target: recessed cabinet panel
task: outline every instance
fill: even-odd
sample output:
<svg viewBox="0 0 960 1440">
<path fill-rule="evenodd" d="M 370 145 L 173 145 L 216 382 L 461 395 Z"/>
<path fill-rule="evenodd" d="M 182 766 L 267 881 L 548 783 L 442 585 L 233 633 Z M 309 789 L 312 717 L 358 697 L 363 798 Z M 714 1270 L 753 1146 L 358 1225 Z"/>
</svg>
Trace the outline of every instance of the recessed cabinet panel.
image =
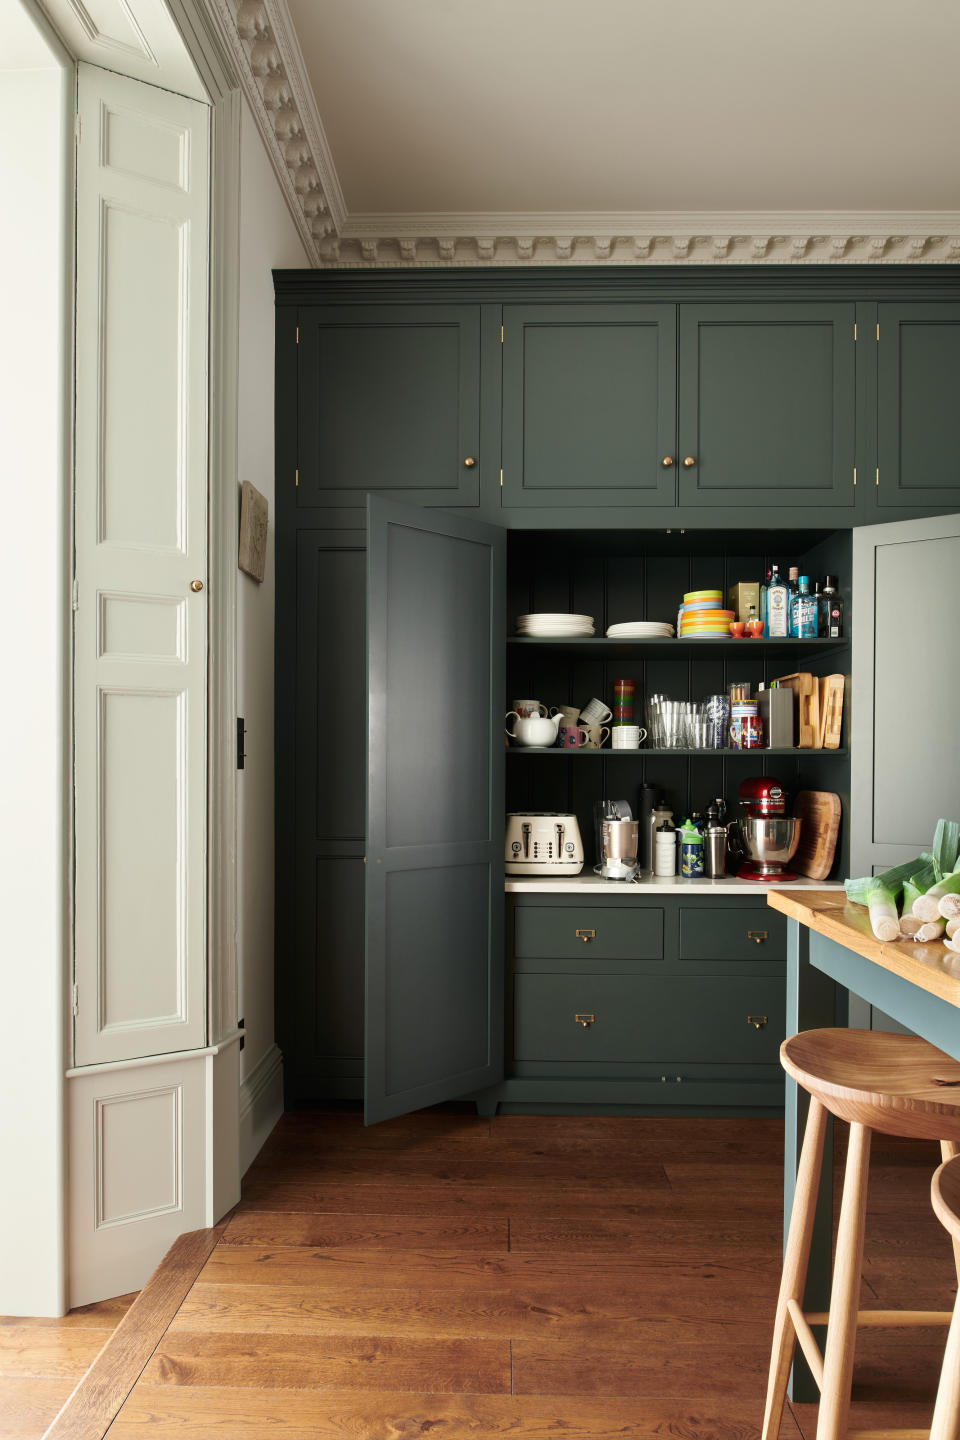
<svg viewBox="0 0 960 1440">
<path fill-rule="evenodd" d="M 514 953 L 519 958 L 580 958 L 587 964 L 602 959 L 657 959 L 662 958 L 664 919 L 662 910 L 629 905 L 619 908 L 608 904 L 592 905 L 587 902 L 576 908 L 561 907 L 517 906 L 514 910 Z"/>
<path fill-rule="evenodd" d="M 710 1064 L 775 1063 L 785 1027 L 785 980 L 770 977 L 746 978 L 733 976 L 698 978 L 694 995 L 688 978 L 591 975 L 520 975 L 515 976 L 514 1060 L 523 1061 L 580 1063 L 667 1062 Z"/>
<path fill-rule="evenodd" d="M 300 971 L 299 1004 L 301 1055 L 315 1065 L 325 1057 L 360 1059 L 363 1051 L 364 864 L 361 856 L 325 856 L 315 860 L 313 892 L 315 903 L 309 938 L 313 943 L 297 946 L 297 961 Z"/>
<path fill-rule="evenodd" d="M 854 429 L 854 307 L 850 305 L 798 305 L 680 306 L 679 496 L 681 505 L 842 507 L 853 505 Z"/>
<path fill-rule="evenodd" d="M 763 904 L 751 909 L 700 905 L 680 908 L 680 958 L 684 960 L 736 960 L 783 961 L 786 951 L 786 917 Z"/>
<path fill-rule="evenodd" d="M 675 309 L 672 305 L 505 306 L 503 370 L 503 502 L 504 506 L 673 504 L 675 500 Z"/>
<path fill-rule="evenodd" d="M 297 506 L 358 506 L 367 492 L 387 494 L 422 505 L 475 506 L 479 500 L 480 358 L 480 308 L 468 306 L 340 307 L 304 307 L 299 316 L 298 372 L 299 426 Z"/>
<path fill-rule="evenodd" d="M 960 304 L 880 304 L 879 312 L 878 376 L 878 479 L 875 496 L 879 507 L 956 507 L 960 502 L 960 407 L 957 400 L 957 378 L 960 373 Z"/>
</svg>

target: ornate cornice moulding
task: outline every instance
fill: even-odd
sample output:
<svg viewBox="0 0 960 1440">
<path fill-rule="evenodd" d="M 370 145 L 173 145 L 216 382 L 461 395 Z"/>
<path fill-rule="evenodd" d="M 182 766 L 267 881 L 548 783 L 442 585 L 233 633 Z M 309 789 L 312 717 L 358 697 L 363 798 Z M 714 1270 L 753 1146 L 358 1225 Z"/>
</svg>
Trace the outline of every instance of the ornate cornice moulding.
<svg viewBox="0 0 960 1440">
<path fill-rule="evenodd" d="M 723 264 L 960 262 L 960 212 L 871 213 L 799 212 L 577 214 L 349 215 L 285 0 L 206 0 L 234 56 L 241 81 L 311 263 L 326 268 L 431 267 L 450 265 L 564 265 Z"/>
</svg>

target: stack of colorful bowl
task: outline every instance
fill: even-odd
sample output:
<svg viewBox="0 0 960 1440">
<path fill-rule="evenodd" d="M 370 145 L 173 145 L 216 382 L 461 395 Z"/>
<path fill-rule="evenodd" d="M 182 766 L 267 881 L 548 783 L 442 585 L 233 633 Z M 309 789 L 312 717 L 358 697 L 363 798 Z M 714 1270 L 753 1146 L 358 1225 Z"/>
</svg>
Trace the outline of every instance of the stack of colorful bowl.
<svg viewBox="0 0 960 1440">
<path fill-rule="evenodd" d="M 678 634 L 680 638 L 729 638 L 729 623 L 736 618 L 734 612 L 723 608 L 723 594 L 720 588 L 688 592 L 684 595 L 679 617 Z"/>
<path fill-rule="evenodd" d="M 632 679 L 617 679 L 614 683 L 615 702 L 612 725 L 634 725 L 634 705 L 635 683 Z"/>
</svg>

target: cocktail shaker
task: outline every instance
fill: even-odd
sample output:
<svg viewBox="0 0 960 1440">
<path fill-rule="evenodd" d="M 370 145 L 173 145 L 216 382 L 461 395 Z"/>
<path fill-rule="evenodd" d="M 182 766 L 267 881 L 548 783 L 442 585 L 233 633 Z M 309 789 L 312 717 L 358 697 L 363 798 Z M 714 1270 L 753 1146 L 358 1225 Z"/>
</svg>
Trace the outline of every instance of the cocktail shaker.
<svg viewBox="0 0 960 1440">
<path fill-rule="evenodd" d="M 709 825 L 704 832 L 704 872 L 707 877 L 720 878 L 726 876 L 727 833 L 726 827 L 722 825 Z"/>
</svg>

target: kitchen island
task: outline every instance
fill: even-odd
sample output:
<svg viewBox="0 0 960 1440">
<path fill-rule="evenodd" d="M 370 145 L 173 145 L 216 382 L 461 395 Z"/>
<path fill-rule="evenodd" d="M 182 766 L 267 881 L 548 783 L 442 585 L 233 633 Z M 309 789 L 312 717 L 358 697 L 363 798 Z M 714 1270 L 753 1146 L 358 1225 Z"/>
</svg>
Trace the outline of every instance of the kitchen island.
<svg viewBox="0 0 960 1440">
<path fill-rule="evenodd" d="M 767 905 L 787 917 L 787 1033 L 846 1023 L 844 989 L 858 995 L 956 1059 L 960 1059 L 960 957 L 940 942 L 921 944 L 906 939 L 884 944 L 874 937 L 866 909 L 848 903 L 842 889 L 791 890 L 780 888 L 768 891 Z M 823 1312 L 829 1307 L 832 1217 L 832 1141 L 828 1130 L 804 1309 Z M 785 1217 L 789 1217 L 808 1097 L 788 1077 L 785 1102 Z M 800 1357 L 796 1362 L 793 1398 L 812 1401 L 819 1395 Z M 932 1155 L 931 1174 L 937 1160 Z"/>
</svg>

